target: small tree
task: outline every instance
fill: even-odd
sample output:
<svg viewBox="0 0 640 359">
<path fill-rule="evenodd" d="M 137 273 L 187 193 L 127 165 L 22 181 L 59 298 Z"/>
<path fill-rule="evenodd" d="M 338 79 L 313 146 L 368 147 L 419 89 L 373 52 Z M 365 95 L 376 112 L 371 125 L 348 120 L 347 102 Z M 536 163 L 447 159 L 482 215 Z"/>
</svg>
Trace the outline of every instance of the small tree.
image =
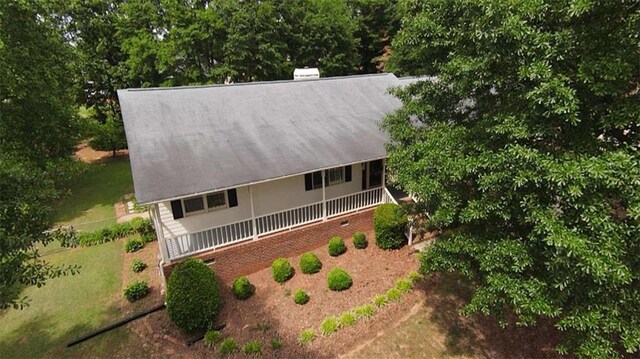
<svg viewBox="0 0 640 359">
<path fill-rule="evenodd" d="M 127 148 L 126 138 L 125 136 L 124 127 L 121 121 L 115 120 L 113 116 L 109 116 L 104 124 L 96 125 L 95 131 L 95 135 L 89 143 L 92 148 L 96 150 L 107 151 L 111 151 L 113 156 L 115 156 L 117 151 L 123 149 Z"/>
</svg>

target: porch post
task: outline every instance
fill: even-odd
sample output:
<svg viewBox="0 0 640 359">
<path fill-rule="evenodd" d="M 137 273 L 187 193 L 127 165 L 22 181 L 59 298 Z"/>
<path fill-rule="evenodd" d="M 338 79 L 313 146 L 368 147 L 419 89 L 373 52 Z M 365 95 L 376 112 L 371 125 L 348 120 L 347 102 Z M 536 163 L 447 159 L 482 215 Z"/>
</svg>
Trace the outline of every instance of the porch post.
<svg viewBox="0 0 640 359">
<path fill-rule="evenodd" d="M 150 211 L 152 215 L 151 217 L 153 221 L 156 228 L 156 233 L 158 237 L 158 243 L 163 263 L 164 264 L 170 264 L 171 262 L 168 252 L 160 215 L 159 207 L 157 203 L 150 207 Z"/>
<path fill-rule="evenodd" d="M 253 195 L 252 186 L 248 186 L 249 193 L 250 197 L 251 215 L 252 221 L 252 228 L 253 238 L 254 240 L 258 238 L 257 228 L 256 223 L 254 208 Z"/>
<path fill-rule="evenodd" d="M 321 171 L 322 182 L 322 186 L 323 214 L 323 221 L 326 221 L 327 219 L 326 197 L 325 184 L 325 173 L 326 171 L 322 170 L 324 171 Z"/>
</svg>

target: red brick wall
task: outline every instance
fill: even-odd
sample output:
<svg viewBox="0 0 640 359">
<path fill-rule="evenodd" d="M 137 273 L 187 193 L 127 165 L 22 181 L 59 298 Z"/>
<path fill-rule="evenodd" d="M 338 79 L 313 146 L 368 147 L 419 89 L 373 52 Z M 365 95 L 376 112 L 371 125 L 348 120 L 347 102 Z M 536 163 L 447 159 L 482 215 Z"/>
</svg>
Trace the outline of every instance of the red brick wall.
<svg viewBox="0 0 640 359">
<path fill-rule="evenodd" d="M 214 260 L 211 266 L 223 282 L 231 282 L 238 276 L 250 274 L 270 266 L 275 258 L 295 256 L 327 244 L 330 238 L 337 235 L 348 239 L 357 231 L 365 231 L 373 229 L 373 208 L 364 211 L 339 217 L 323 222 L 316 223 L 252 240 L 198 255 L 196 256 L 206 261 Z M 168 277 L 176 263 L 173 263 L 164 267 L 165 279 Z M 348 220 L 349 224 L 345 227 L 340 224 Z"/>
</svg>

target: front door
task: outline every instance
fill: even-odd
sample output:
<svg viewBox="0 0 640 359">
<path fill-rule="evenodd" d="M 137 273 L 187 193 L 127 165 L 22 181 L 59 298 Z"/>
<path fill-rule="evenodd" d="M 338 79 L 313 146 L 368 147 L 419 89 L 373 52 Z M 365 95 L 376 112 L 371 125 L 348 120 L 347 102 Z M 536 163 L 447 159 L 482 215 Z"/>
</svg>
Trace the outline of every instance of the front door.
<svg viewBox="0 0 640 359">
<path fill-rule="evenodd" d="M 384 169 L 383 160 L 376 160 L 368 163 L 368 188 L 379 187 L 382 185 L 383 177 L 383 173 Z"/>
</svg>

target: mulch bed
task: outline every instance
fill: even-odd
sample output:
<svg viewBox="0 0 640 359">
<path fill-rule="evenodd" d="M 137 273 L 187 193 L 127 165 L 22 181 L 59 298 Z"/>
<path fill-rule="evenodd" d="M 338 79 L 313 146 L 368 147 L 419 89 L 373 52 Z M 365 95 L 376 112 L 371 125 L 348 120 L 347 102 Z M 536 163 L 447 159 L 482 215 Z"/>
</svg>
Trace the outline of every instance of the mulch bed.
<svg viewBox="0 0 640 359">
<path fill-rule="evenodd" d="M 298 266 L 299 256 L 288 258 L 296 272 L 293 278 L 281 285 L 273 280 L 270 267 L 247 276 L 256 289 L 255 294 L 247 300 L 241 301 L 234 298 L 229 284 L 221 285 L 224 306 L 216 322 L 227 324 L 222 333 L 227 337 L 233 337 L 240 346 L 250 340 L 260 340 L 263 346 L 263 357 L 307 357 L 312 358 L 333 357 L 347 351 L 360 340 L 389 326 L 397 316 L 418 299 L 413 295 L 408 295 L 401 301 L 378 311 L 372 319 L 362 321 L 329 337 L 320 337 L 319 326 L 324 318 L 337 315 L 361 305 L 369 303 L 375 295 L 383 293 L 394 285 L 395 281 L 418 269 L 418 261 L 412 250 L 407 247 L 394 251 L 382 251 L 375 246 L 373 232 L 368 232 L 369 247 L 363 250 L 355 249 L 350 238 L 345 240 L 348 249 L 346 253 L 338 257 L 329 256 L 326 245 L 313 251 L 323 263 L 323 268 L 318 274 L 304 275 Z M 151 315 L 145 318 L 154 332 L 152 336 L 179 342 L 185 342 L 192 338 L 181 333 L 169 320 L 165 310 Z M 348 291 L 334 292 L 328 289 L 326 280 L 329 272 L 333 267 L 341 267 L 353 277 L 353 285 Z M 172 353 L 183 353 L 186 349 L 192 356 L 201 357 L 215 355 L 215 350 L 206 347 L 201 340 L 190 347 L 170 343 L 173 348 L 166 348 Z M 296 343 L 300 332 L 307 328 L 313 328 L 318 336 L 314 342 L 303 346 Z M 296 305 L 293 300 L 293 293 L 298 289 L 304 289 L 310 295 L 310 301 L 305 305 Z M 270 347 L 270 341 L 277 338 L 283 342 L 283 348 L 274 352 Z M 237 353 L 236 357 L 247 357 L 242 353 Z"/>
</svg>

